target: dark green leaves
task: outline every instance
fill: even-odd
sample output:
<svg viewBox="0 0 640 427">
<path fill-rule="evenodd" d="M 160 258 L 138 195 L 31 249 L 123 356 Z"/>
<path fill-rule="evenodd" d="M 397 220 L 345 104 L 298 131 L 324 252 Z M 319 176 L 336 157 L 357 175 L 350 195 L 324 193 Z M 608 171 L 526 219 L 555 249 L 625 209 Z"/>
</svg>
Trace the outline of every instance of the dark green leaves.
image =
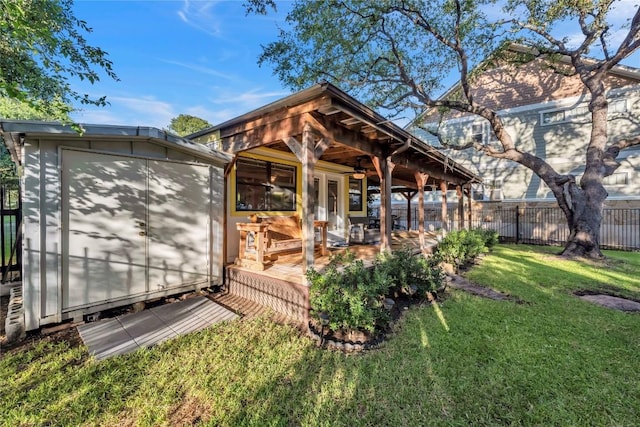
<svg viewBox="0 0 640 427">
<path fill-rule="evenodd" d="M 95 98 L 85 94 L 80 94 L 72 89 L 70 80 L 75 79 L 96 83 L 102 75 L 118 80 L 105 51 L 87 44 L 84 34 L 92 31 L 85 22 L 76 18 L 72 11 L 72 1 L 68 0 L 55 1 L 51 0 L 32 1 L 28 0 L 1 0 L 0 8 L 0 95 L 24 102 L 43 114 L 49 116 L 58 114 L 60 103 L 69 105 L 72 101 L 102 106 L 107 104 L 104 97 Z"/>
</svg>

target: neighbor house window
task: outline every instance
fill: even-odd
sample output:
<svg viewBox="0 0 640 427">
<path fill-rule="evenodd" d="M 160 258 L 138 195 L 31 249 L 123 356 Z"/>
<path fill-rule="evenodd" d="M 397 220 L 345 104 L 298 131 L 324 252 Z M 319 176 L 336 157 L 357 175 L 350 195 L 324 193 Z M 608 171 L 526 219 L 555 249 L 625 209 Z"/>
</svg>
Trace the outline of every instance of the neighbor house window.
<svg viewBox="0 0 640 427">
<path fill-rule="evenodd" d="M 487 139 L 487 134 L 482 123 L 475 123 L 471 125 L 471 137 L 473 141 L 477 143 L 486 144 L 488 137 Z"/>
<path fill-rule="evenodd" d="M 623 113 L 627 112 L 627 103 L 626 99 L 617 99 L 609 101 L 608 108 L 608 113 L 610 114 Z"/>
<path fill-rule="evenodd" d="M 296 211 L 296 167 L 267 161 L 241 158 L 236 161 L 236 211 Z"/>
<path fill-rule="evenodd" d="M 363 180 L 350 177 L 349 180 L 349 211 L 363 211 Z"/>
<path fill-rule="evenodd" d="M 627 185 L 628 183 L 628 177 L 627 173 L 623 172 L 621 173 L 613 173 L 613 174 L 603 178 L 603 185 L 609 185 L 607 186 L 616 185 Z"/>
<path fill-rule="evenodd" d="M 584 105 L 580 105 L 573 108 L 544 111 L 540 113 L 542 125 L 550 125 L 558 123 L 584 121 L 590 121 L 590 113 L 587 105 L 585 103 Z"/>
</svg>

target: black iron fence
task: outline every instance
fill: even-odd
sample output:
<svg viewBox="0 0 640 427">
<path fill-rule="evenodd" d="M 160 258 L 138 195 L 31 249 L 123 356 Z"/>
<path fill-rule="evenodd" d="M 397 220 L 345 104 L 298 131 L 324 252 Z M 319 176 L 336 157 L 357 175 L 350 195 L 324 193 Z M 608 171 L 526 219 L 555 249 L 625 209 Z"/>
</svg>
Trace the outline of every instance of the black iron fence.
<svg viewBox="0 0 640 427">
<path fill-rule="evenodd" d="M 0 185 L 0 220 L 2 224 L 0 228 L 0 253 L 1 281 L 16 280 L 20 279 L 22 260 L 22 247 L 21 230 L 22 206 L 18 186 L 10 184 Z"/>
<path fill-rule="evenodd" d="M 558 208 L 503 206 L 492 204 L 473 211 L 470 222 L 466 205 L 464 212 L 464 222 L 460 221 L 458 208 L 450 205 L 447 211 L 446 225 L 448 230 L 457 230 L 461 225 L 494 230 L 500 234 L 501 241 L 542 245 L 563 245 L 570 234 L 563 212 Z M 640 208 L 605 208 L 601 225 L 600 241 L 602 249 L 631 250 L 640 250 Z M 410 210 L 405 207 L 393 207 L 394 228 L 418 230 L 418 208 L 413 206 Z M 434 206 L 425 206 L 425 230 L 438 230 L 443 228 L 441 208 L 438 204 Z M 379 213 L 374 209 L 371 213 L 375 216 Z"/>
</svg>

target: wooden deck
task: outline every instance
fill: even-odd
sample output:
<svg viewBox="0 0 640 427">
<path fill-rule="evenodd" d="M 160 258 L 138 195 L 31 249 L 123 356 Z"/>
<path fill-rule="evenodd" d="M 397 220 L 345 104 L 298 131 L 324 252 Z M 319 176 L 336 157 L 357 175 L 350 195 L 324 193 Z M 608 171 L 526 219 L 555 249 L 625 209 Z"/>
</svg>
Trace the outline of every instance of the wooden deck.
<svg viewBox="0 0 640 427">
<path fill-rule="evenodd" d="M 268 266 L 262 272 L 235 265 L 227 265 L 226 270 L 225 286 L 227 294 L 270 308 L 276 312 L 300 322 L 306 322 L 309 310 L 308 289 L 304 281 L 302 254 L 297 253 L 279 257 L 273 264 Z M 313 269 L 321 272 L 328 264 L 332 255 L 339 252 L 350 251 L 354 253 L 357 259 L 361 259 L 367 264 L 372 264 L 380 250 L 379 245 L 354 245 L 346 247 L 331 248 L 329 255 L 322 256 L 319 251 L 316 251 Z M 395 231 L 392 236 L 392 250 L 404 247 L 409 247 L 419 252 L 419 240 L 417 231 Z M 427 252 L 436 244 L 435 234 L 426 234 Z"/>
</svg>

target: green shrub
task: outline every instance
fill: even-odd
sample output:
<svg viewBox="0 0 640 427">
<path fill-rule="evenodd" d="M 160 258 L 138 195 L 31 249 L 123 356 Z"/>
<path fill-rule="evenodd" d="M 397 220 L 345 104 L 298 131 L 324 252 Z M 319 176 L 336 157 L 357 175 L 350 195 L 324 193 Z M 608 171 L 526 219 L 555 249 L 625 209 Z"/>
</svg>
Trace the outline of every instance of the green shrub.
<svg viewBox="0 0 640 427">
<path fill-rule="evenodd" d="M 424 296 L 427 292 L 436 290 L 442 285 L 444 278 L 442 271 L 433 259 L 427 259 L 420 254 L 415 254 L 408 248 L 403 248 L 392 252 L 384 252 L 379 255 L 376 261 L 375 270 L 384 272 L 386 276 L 392 280 L 391 292 L 396 294 L 401 293 L 408 295 Z"/>
<path fill-rule="evenodd" d="M 497 231 L 488 229 L 473 229 L 478 232 L 479 232 L 484 240 L 486 246 L 490 249 L 499 243 L 499 235 Z"/>
<path fill-rule="evenodd" d="M 435 257 L 440 261 L 452 264 L 458 266 L 471 261 L 479 255 L 485 253 L 498 242 L 498 233 L 492 230 L 473 229 L 471 230 L 460 230 L 451 232 L 444 237 L 435 250 Z"/>
<path fill-rule="evenodd" d="M 310 303 L 313 315 L 317 317 L 322 313 L 326 313 L 329 317 L 329 327 L 333 330 L 359 330 L 371 332 L 386 325 L 389 319 L 389 314 L 382 305 L 383 298 L 388 292 L 392 282 L 384 271 L 365 268 L 362 260 L 355 260 L 354 254 L 348 251 L 343 254 L 334 255 L 322 274 L 310 268 L 307 273 L 307 277 L 310 283 Z"/>
</svg>

